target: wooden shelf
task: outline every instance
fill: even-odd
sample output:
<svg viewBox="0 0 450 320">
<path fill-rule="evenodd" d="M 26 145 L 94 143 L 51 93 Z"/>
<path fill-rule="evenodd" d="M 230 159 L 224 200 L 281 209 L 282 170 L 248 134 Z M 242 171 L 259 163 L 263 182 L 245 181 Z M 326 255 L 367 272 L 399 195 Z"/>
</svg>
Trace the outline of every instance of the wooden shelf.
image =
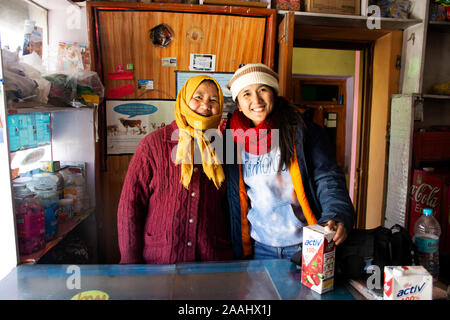
<svg viewBox="0 0 450 320">
<path fill-rule="evenodd" d="M 267 8 L 268 4 L 269 3 L 253 1 L 233 0 L 203 0 L 203 4 L 208 5 L 212 4 L 213 5 L 235 6 L 252 7 Z"/>
<path fill-rule="evenodd" d="M 446 21 L 429 21 L 429 25 L 428 28 L 430 31 L 437 32 L 443 32 L 450 33 L 450 22 Z"/>
<path fill-rule="evenodd" d="M 450 100 L 450 95 L 445 95 L 429 94 L 423 94 L 422 97 L 426 99 L 433 99 L 446 100 Z"/>
<path fill-rule="evenodd" d="M 45 249 L 40 250 L 28 255 L 20 255 L 20 264 L 27 263 L 35 263 L 41 258 L 50 250 L 54 247 L 70 232 L 78 225 L 88 217 L 94 212 L 93 207 L 82 214 L 74 216 L 72 219 L 66 221 L 65 223 L 58 225 L 58 231 L 56 237 L 52 240 L 46 243 Z"/>
<path fill-rule="evenodd" d="M 305 25 L 328 26 L 335 27 L 362 28 L 367 29 L 367 20 L 371 17 L 364 16 L 350 15 L 328 14 L 305 12 L 295 11 L 295 24 Z M 403 30 L 411 26 L 422 23 L 422 19 L 406 19 L 384 18 L 380 18 L 381 28 L 383 30 Z M 277 14 L 285 14 L 289 12 L 285 10 L 279 10 Z"/>
</svg>

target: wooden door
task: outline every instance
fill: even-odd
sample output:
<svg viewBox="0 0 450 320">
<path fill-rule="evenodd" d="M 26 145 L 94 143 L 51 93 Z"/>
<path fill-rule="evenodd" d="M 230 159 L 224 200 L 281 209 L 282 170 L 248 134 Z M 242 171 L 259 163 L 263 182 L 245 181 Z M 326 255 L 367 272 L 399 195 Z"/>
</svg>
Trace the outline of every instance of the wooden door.
<svg viewBox="0 0 450 320">
<path fill-rule="evenodd" d="M 283 18 L 278 28 L 278 44 L 279 54 L 278 65 L 279 85 L 280 89 L 279 94 L 281 96 L 288 97 L 292 97 L 292 58 L 294 35 L 294 13 L 290 10 Z"/>
<path fill-rule="evenodd" d="M 190 53 L 215 55 L 215 72 L 234 72 L 241 63 L 251 63 L 262 62 L 273 68 L 273 59 L 275 47 L 276 21 L 276 11 L 269 9 L 173 4 L 111 3 L 106 6 L 105 2 L 87 2 L 90 41 L 93 52 L 93 66 L 103 79 L 105 90 L 128 84 L 133 87 L 134 92 L 124 97 L 125 100 L 148 99 L 163 99 L 174 100 L 176 96 L 176 81 L 175 70 L 190 71 Z M 97 144 L 96 166 L 97 180 L 97 216 L 99 232 L 99 252 L 104 252 L 100 259 L 105 263 L 117 263 L 120 258 L 117 240 L 117 208 L 123 183 L 132 154 L 120 155 L 105 155 L 105 105 L 99 111 L 99 140 Z M 152 44 L 149 37 L 149 31 L 160 23 L 169 26 L 174 36 L 172 42 L 166 47 L 158 47 Z M 118 65 L 125 66 L 130 63 L 134 65 L 133 79 L 108 80 L 108 74 L 115 72 Z M 140 79 L 153 79 L 153 90 L 141 90 L 136 82 Z M 176 58 L 176 67 L 162 65 L 162 58 Z"/>
</svg>

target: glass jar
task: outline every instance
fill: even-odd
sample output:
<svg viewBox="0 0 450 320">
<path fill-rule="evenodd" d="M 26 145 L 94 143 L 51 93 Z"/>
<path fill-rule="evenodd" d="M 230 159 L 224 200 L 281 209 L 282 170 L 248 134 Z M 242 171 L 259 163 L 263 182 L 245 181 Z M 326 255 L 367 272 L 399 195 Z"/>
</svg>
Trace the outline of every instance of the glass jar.
<svg viewBox="0 0 450 320">
<path fill-rule="evenodd" d="M 49 173 L 45 172 L 46 173 L 38 173 L 33 175 L 33 184 L 34 186 L 38 186 L 43 184 L 45 185 L 49 185 L 55 188 L 56 188 L 58 195 L 58 199 L 63 199 L 64 197 L 64 179 L 61 173 L 57 172 L 52 173 L 48 172 Z"/>
<path fill-rule="evenodd" d="M 15 210 L 16 222 L 18 235 L 19 251 L 21 255 L 27 255 L 45 248 L 45 213 L 40 201 L 32 191 L 23 183 L 13 182 L 13 187 Z"/>
<path fill-rule="evenodd" d="M 39 185 L 35 185 L 34 189 L 37 196 L 42 202 L 43 206 L 46 207 L 50 206 L 54 203 L 57 203 L 59 199 L 59 196 L 57 192 L 56 188 L 46 184 L 41 184 Z"/>
</svg>

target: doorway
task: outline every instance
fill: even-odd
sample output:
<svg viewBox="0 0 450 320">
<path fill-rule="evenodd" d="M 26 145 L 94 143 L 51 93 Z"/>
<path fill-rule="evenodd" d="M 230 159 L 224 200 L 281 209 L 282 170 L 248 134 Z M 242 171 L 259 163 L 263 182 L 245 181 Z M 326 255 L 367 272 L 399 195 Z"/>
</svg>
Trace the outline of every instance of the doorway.
<svg viewBox="0 0 450 320">
<path fill-rule="evenodd" d="M 302 108 L 310 111 L 313 117 L 314 122 L 324 128 L 327 134 L 337 161 L 347 177 L 347 185 L 349 188 L 349 172 L 351 157 L 351 135 L 347 133 L 352 127 L 353 91 L 353 76 L 340 76 L 330 75 L 326 76 L 316 75 L 305 75 L 293 74 L 293 102 Z"/>
<path fill-rule="evenodd" d="M 347 50 L 359 52 L 360 62 L 360 79 L 354 83 L 359 86 L 357 92 L 361 92 L 353 114 L 356 121 L 352 126 L 352 131 L 356 133 L 352 142 L 351 152 L 355 160 L 354 169 L 350 176 L 350 193 L 353 193 L 353 203 L 357 214 L 355 227 L 369 229 L 382 225 L 384 215 L 388 151 L 388 138 L 391 96 L 399 92 L 400 68 L 400 60 L 403 42 L 403 32 L 399 30 L 386 30 L 376 29 L 370 30 L 364 27 L 351 27 L 317 26 L 303 23 L 301 19 L 295 19 L 294 14 L 288 13 L 279 24 L 278 41 L 279 47 L 278 72 L 280 79 L 280 92 L 293 101 L 293 54 L 294 48 L 305 48 Z"/>
</svg>

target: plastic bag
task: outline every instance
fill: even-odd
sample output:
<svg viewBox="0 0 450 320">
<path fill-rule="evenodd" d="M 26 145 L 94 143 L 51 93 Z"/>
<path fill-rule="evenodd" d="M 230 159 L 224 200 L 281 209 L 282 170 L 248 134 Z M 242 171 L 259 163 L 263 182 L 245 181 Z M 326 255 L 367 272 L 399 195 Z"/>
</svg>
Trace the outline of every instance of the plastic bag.
<svg viewBox="0 0 450 320">
<path fill-rule="evenodd" d="M 381 16 L 384 17 L 404 19 L 408 19 L 410 13 L 412 9 L 412 2 L 408 0 L 377 0 L 379 1 L 372 1 L 381 8 Z"/>
<path fill-rule="evenodd" d="M 49 103 L 58 106 L 69 105 L 67 106 L 77 107 L 92 106 L 100 104 L 104 97 L 104 88 L 97 73 L 92 71 L 84 70 L 78 70 L 71 74 L 57 73 L 48 75 L 44 77 L 46 80 L 50 81 L 51 85 L 49 96 Z"/>
<path fill-rule="evenodd" d="M 36 52 L 22 57 L 20 65 L 21 65 L 23 69 L 26 76 L 35 81 L 38 85 L 39 92 L 38 97 L 38 102 L 45 104 L 48 102 L 48 97 L 51 86 L 50 82 L 42 77 L 43 69 L 42 64 L 42 60 Z"/>
<path fill-rule="evenodd" d="M 8 103 L 9 102 L 38 101 L 39 96 L 38 83 L 27 76 L 22 65 L 20 63 L 18 53 L 14 53 L 4 49 L 2 49 L 4 84 L 4 88 Z"/>
</svg>

